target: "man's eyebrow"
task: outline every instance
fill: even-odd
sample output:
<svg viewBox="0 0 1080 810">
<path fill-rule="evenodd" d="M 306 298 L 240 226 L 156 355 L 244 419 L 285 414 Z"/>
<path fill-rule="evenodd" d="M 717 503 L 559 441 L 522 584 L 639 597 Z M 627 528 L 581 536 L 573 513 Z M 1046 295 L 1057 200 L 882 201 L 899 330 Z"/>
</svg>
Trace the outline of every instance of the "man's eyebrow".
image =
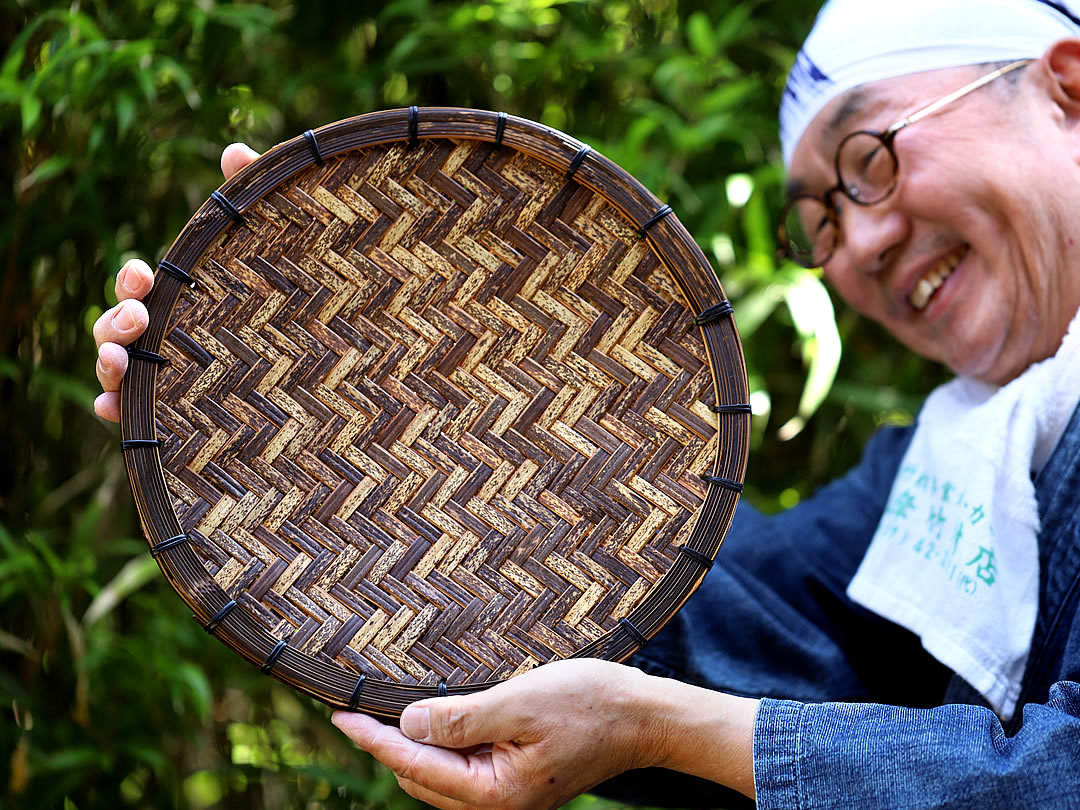
<svg viewBox="0 0 1080 810">
<path fill-rule="evenodd" d="M 840 105 L 827 122 L 823 136 L 823 140 L 827 146 L 835 150 L 841 139 L 850 133 L 850 120 L 855 117 L 872 113 L 884 106 L 886 99 L 862 88 L 855 88 L 845 94 Z M 811 186 L 806 182 L 798 178 L 790 178 L 786 184 L 786 192 L 788 199 L 808 192 Z"/>
<path fill-rule="evenodd" d="M 806 192 L 807 185 L 803 180 L 796 178 L 792 178 L 787 181 L 786 186 L 786 196 L 789 198 L 796 197 Z"/>
<path fill-rule="evenodd" d="M 881 96 L 877 96 L 861 88 L 857 88 L 848 92 L 842 103 L 833 114 L 826 127 L 826 135 L 830 138 L 838 139 L 848 134 L 849 123 L 852 118 L 861 115 L 867 115 L 883 105 L 884 101 Z"/>
</svg>

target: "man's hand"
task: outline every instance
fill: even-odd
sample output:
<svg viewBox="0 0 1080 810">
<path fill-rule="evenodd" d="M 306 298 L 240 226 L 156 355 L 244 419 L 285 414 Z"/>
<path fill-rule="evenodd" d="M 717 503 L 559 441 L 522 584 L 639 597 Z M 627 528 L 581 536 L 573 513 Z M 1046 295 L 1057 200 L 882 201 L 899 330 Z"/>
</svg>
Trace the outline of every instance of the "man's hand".
<svg viewBox="0 0 1080 810">
<path fill-rule="evenodd" d="M 104 392 L 95 399 L 95 411 L 100 417 L 109 421 L 118 422 L 120 417 L 119 388 L 127 369 L 128 357 L 125 347 L 145 332 L 149 322 L 148 312 L 142 301 L 153 286 L 154 273 L 147 263 L 139 259 L 132 259 L 125 263 L 117 275 L 115 289 L 118 304 L 101 315 L 94 325 L 93 332 L 98 349 L 96 374 Z M 258 158 L 258 153 L 243 144 L 231 144 L 222 152 L 221 167 L 226 180 Z"/>
<path fill-rule="evenodd" d="M 401 716 L 401 730 L 362 714 L 335 713 L 333 722 L 362 748 L 393 770 L 401 787 L 412 796 L 444 810 L 472 808 L 554 808 L 625 770 L 659 765 L 702 776 L 753 795 L 752 736 L 757 702 L 650 676 L 630 667 L 592 659 L 575 659 L 548 664 L 477 694 L 430 699 L 411 704 Z"/>
<path fill-rule="evenodd" d="M 401 787 L 414 797 L 445 810 L 464 808 L 555 808 L 602 781 L 628 769 L 649 766 L 660 759 L 660 744 L 666 733 L 662 717 L 650 716 L 647 705 L 648 677 L 636 669 L 598 660 L 575 659 L 549 664 L 477 694 L 424 700 L 410 705 L 401 716 L 401 730 L 364 715 L 336 712 L 332 721 L 357 744 L 393 770 Z"/>
</svg>

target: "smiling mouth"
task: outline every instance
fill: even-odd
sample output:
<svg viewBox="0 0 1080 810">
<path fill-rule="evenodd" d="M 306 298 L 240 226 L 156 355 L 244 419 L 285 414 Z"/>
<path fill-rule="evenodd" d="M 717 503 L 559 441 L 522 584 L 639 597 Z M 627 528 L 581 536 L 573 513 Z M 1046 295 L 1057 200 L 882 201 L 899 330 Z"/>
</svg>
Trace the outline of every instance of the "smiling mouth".
<svg viewBox="0 0 1080 810">
<path fill-rule="evenodd" d="M 965 246 L 942 260 L 917 282 L 914 289 L 908 296 L 909 303 L 917 310 L 924 310 L 935 293 L 942 285 L 968 253 L 969 246 Z"/>
</svg>

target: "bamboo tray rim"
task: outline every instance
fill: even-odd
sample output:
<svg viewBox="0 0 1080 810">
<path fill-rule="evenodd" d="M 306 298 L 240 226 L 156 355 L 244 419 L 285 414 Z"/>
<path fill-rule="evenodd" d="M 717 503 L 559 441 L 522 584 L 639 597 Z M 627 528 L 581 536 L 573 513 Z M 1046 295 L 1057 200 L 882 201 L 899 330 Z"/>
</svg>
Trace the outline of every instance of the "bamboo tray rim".
<svg viewBox="0 0 1080 810">
<path fill-rule="evenodd" d="M 151 325 L 132 349 L 132 361 L 121 392 L 122 449 L 144 532 L 167 579 L 193 610 L 195 619 L 230 648 L 272 676 L 335 708 L 395 718 L 406 705 L 424 697 L 478 691 L 501 681 L 455 685 L 417 686 L 369 678 L 297 650 L 270 634 L 244 611 L 208 573 L 189 544 L 173 510 L 160 507 L 169 500 L 156 433 L 155 383 L 160 363 L 152 361 L 165 338 L 171 312 L 186 287 L 199 281 L 191 269 L 228 228 L 242 224 L 246 210 L 302 171 L 352 150 L 397 143 L 415 144 L 426 139 L 478 140 L 525 152 L 596 193 L 638 227 L 638 233 L 672 275 L 701 331 L 718 403 L 715 408 L 720 432 L 730 434 L 735 453 L 717 454 L 711 474 L 703 477 L 709 486 L 692 533 L 673 565 L 615 628 L 573 654 L 586 658 L 613 645 L 612 660 L 623 660 L 646 643 L 697 588 L 720 548 L 742 489 L 749 445 L 750 411 L 744 359 L 731 308 L 704 254 L 670 209 L 621 168 L 585 144 L 547 126 L 504 113 L 463 108 L 413 107 L 364 114 L 322 126 L 275 146 L 216 190 L 198 209 L 162 259 L 147 305 Z M 663 584 L 680 581 L 675 600 L 662 600 Z"/>
</svg>

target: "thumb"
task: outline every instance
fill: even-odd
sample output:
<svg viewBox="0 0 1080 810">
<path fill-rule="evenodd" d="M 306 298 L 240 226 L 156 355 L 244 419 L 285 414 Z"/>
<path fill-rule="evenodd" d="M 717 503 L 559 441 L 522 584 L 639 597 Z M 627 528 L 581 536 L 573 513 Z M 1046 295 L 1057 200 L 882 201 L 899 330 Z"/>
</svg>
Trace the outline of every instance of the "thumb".
<svg viewBox="0 0 1080 810">
<path fill-rule="evenodd" d="M 227 180 L 258 158 L 259 154 L 244 143 L 233 143 L 224 148 L 221 158 L 221 168 L 225 178 Z"/>
<path fill-rule="evenodd" d="M 408 706 L 401 715 L 400 722 L 401 731 L 412 740 L 447 748 L 462 749 L 484 744 L 502 741 L 507 735 L 507 730 L 503 728 L 502 715 L 496 700 L 492 699 L 489 692 L 480 694 L 427 699 Z"/>
</svg>

